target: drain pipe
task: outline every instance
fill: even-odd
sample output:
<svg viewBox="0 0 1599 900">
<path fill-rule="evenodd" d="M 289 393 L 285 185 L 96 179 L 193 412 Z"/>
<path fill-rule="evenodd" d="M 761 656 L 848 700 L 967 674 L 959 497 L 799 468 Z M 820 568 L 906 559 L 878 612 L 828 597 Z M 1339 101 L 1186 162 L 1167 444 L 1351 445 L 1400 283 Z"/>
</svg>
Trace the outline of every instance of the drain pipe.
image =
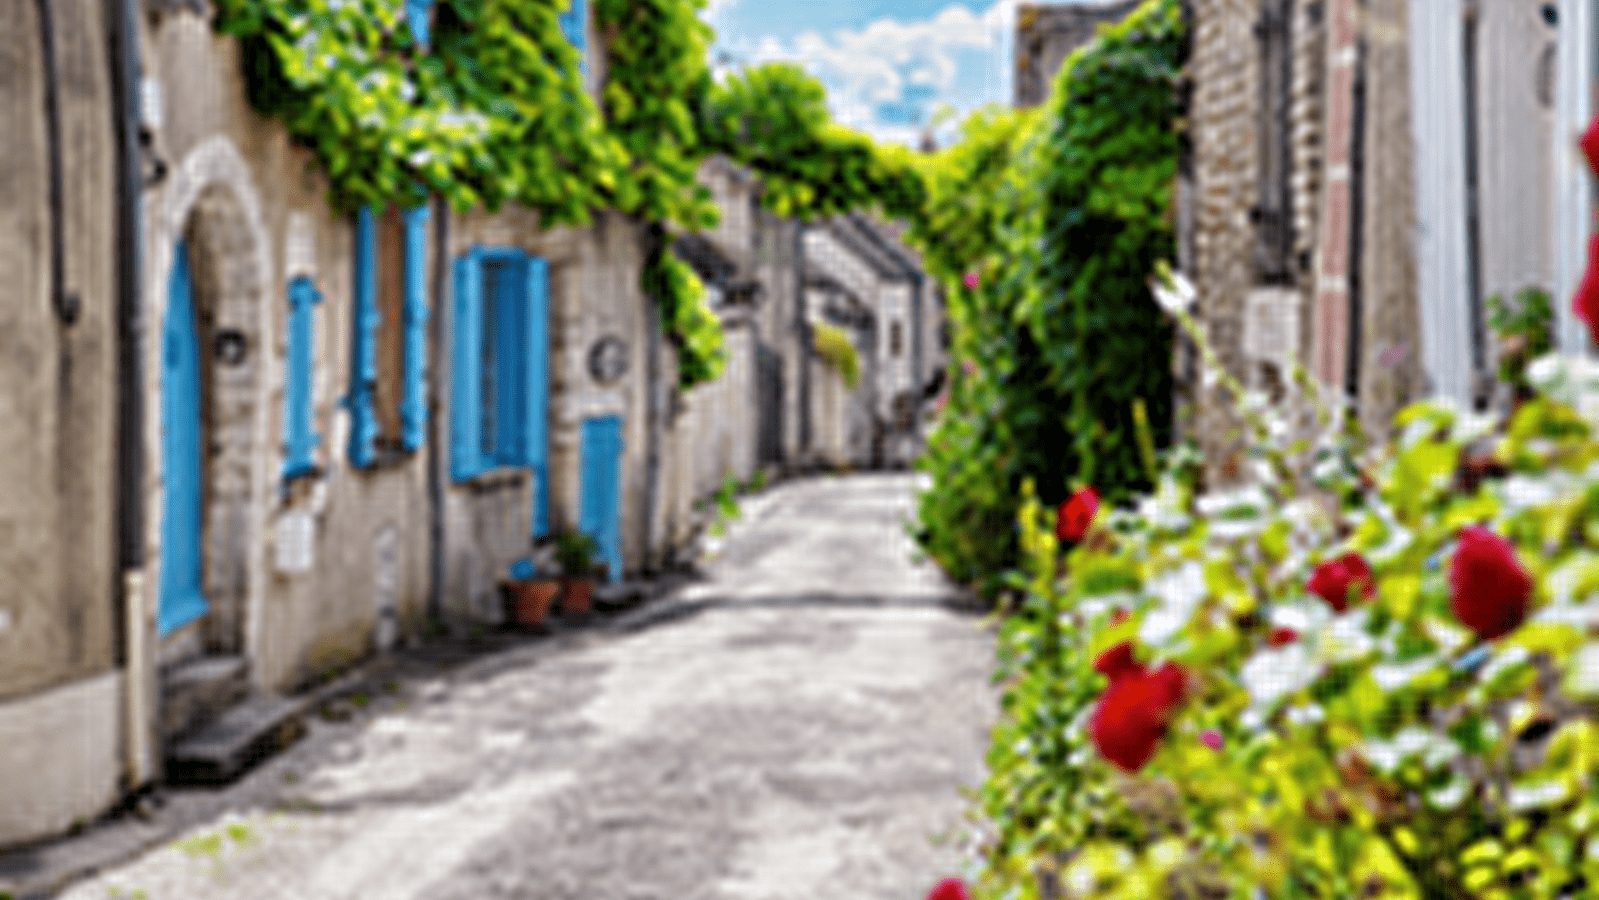
<svg viewBox="0 0 1599 900">
<path fill-rule="evenodd" d="M 805 286 L 805 253 L 804 240 L 806 227 L 803 221 L 796 220 L 794 248 L 794 257 L 796 281 L 796 296 L 794 329 L 798 345 L 797 355 L 799 368 L 798 400 L 799 404 L 798 429 L 798 455 L 802 466 L 809 467 L 812 433 L 810 390 L 811 385 L 810 370 L 811 340 L 807 312 L 807 302 Z"/>
<path fill-rule="evenodd" d="M 121 581 L 121 641 L 126 682 L 126 722 L 128 781 L 132 788 L 142 787 L 157 777 L 151 729 L 154 703 L 153 661 L 144 588 L 143 428 L 145 415 L 142 373 L 142 321 L 141 317 L 142 189 L 139 86 L 135 0 L 105 0 L 109 32 L 111 103 L 116 129 L 117 165 L 117 270 L 116 321 L 118 354 L 117 485 L 117 558 Z M 55 235 L 54 278 L 60 292 L 62 246 L 59 234 Z M 59 159 L 52 161 L 52 202 L 59 204 Z M 49 21 L 41 17 L 41 27 L 48 33 Z M 39 0 L 41 9 L 48 10 L 48 0 Z"/>
<path fill-rule="evenodd" d="M 664 402 L 664 387 L 661 382 L 661 332 L 663 327 L 657 298 L 647 291 L 641 291 L 646 321 L 646 404 L 645 488 L 643 508 L 644 558 L 646 575 L 653 574 L 657 569 L 655 522 L 659 499 L 661 440 L 660 428 Z M 659 250 L 662 238 L 654 228 L 647 228 L 643 236 L 644 259 L 647 266 Z M 664 564 L 667 555 L 663 552 L 658 560 Z"/>
<path fill-rule="evenodd" d="M 432 291 L 436 308 L 427 321 L 433 362 L 428 368 L 427 387 L 427 440 L 429 459 L 427 482 L 430 551 L 427 614 L 430 621 L 436 622 L 443 616 L 446 575 L 444 509 L 444 455 L 441 451 L 443 437 L 440 426 L 442 363 L 446 356 L 443 323 L 449 259 L 449 205 L 440 194 L 433 197 L 434 240 L 435 244 Z"/>
</svg>

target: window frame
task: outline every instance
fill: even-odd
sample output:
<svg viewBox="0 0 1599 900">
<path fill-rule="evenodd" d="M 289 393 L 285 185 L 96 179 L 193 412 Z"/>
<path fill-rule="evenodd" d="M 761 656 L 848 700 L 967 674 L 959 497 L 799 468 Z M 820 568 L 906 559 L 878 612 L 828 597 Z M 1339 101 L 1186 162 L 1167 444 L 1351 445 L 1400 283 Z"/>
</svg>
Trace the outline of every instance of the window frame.
<svg viewBox="0 0 1599 900">
<path fill-rule="evenodd" d="M 358 211 L 354 229 L 355 259 L 350 385 L 342 405 L 352 414 L 348 457 L 354 468 L 371 469 L 409 459 L 425 442 L 428 298 L 426 277 L 428 253 L 427 226 L 432 213 L 426 204 L 398 211 L 401 222 L 399 277 L 398 322 L 385 322 L 378 296 L 379 267 L 378 216 L 370 206 Z M 377 408 L 380 346 L 394 341 L 400 357 L 397 375 L 401 382 L 393 396 L 382 396 L 393 408 L 383 417 Z M 385 418 L 393 422 L 393 432 L 386 433 L 382 423 Z"/>
</svg>

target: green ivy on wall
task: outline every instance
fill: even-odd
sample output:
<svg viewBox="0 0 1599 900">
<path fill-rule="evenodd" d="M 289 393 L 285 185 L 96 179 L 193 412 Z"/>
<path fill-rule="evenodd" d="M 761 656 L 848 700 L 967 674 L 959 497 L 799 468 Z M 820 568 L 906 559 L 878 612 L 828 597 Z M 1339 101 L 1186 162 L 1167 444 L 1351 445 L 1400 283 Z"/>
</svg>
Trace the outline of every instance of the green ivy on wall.
<svg viewBox="0 0 1599 900">
<path fill-rule="evenodd" d="M 584 90 L 576 53 L 557 24 L 563 0 L 439 0 L 430 49 L 417 46 L 395 0 L 219 0 L 216 29 L 240 40 L 249 98 L 258 111 L 281 120 L 295 141 L 311 150 L 331 181 L 330 203 L 346 213 L 364 205 L 418 205 L 431 193 L 439 193 L 461 212 L 480 204 L 492 210 L 511 200 L 537 211 L 547 224 L 585 224 L 626 157 L 620 143 L 605 130 L 597 108 Z"/>
<path fill-rule="evenodd" d="M 1075 51 L 1060 70 L 1050 103 L 1032 112 L 992 111 L 967 119 L 964 140 L 924 165 L 929 201 L 911 237 L 925 252 L 929 270 L 945 283 L 953 335 L 950 400 L 918 465 L 933 476 L 933 488 L 922 495 L 916 538 L 951 575 L 995 596 L 1021 551 L 1014 525 L 1025 479 L 1033 478 L 1042 503 L 1056 506 L 1077 485 L 1092 483 L 1112 503 L 1148 486 L 1147 469 L 1135 433 L 1134 406 L 1142 400 L 1157 444 L 1169 443 L 1171 327 L 1163 321 L 1145 283 L 1157 259 L 1171 256 L 1170 192 L 1177 157 L 1176 85 L 1185 52 L 1178 0 L 1148 0 L 1120 24 L 1101 28 L 1096 40 Z"/>
</svg>

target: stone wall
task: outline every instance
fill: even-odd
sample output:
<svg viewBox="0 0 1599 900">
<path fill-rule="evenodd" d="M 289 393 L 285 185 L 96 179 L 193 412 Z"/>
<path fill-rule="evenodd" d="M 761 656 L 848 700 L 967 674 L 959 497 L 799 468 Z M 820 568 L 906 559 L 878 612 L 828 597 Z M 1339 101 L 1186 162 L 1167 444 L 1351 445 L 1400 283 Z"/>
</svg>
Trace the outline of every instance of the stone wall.
<svg viewBox="0 0 1599 900">
<path fill-rule="evenodd" d="M 1046 4 L 1023 3 L 1017 6 L 1017 32 L 1015 50 L 1015 107 L 1026 108 L 1041 104 L 1050 96 L 1058 72 L 1071 51 L 1091 41 L 1101 24 L 1118 22 L 1134 10 L 1141 0 L 1110 0 L 1106 2 Z"/>
<path fill-rule="evenodd" d="M 42 24 L 35 3 L 0 3 L 0 41 L 6 60 L 0 75 L 0 186 L 5 212 L 0 221 L 0 569 L 7 588 L 0 600 L 0 847 L 49 834 L 96 815 L 115 799 L 123 756 L 122 680 L 114 640 L 120 629 L 115 560 L 117 382 L 116 275 L 116 144 L 103 5 L 93 0 L 56 0 L 50 4 L 58 94 L 63 241 L 55 246 L 49 195 L 50 151 L 44 102 L 46 87 Z M 51 259 L 57 249 L 62 253 L 62 292 L 77 299 L 76 317 L 68 323 L 56 311 Z"/>
</svg>

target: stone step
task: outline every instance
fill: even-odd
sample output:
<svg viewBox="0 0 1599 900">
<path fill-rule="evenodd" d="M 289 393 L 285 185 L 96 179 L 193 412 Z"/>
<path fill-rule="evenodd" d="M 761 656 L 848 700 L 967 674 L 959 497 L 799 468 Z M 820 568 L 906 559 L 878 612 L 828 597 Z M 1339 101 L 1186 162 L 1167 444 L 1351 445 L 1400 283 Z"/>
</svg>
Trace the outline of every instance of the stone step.
<svg viewBox="0 0 1599 900">
<path fill-rule="evenodd" d="M 304 716 L 309 700 L 302 697 L 291 698 L 262 692 L 233 707 L 192 733 L 168 745 L 165 762 L 167 782 L 216 785 L 231 781 L 255 765 L 298 740 L 305 733 Z"/>
<path fill-rule="evenodd" d="M 161 681 L 160 733 L 164 744 L 199 727 L 245 699 L 249 695 L 248 664 L 241 655 L 207 655 L 195 658 L 163 671 Z"/>
</svg>

